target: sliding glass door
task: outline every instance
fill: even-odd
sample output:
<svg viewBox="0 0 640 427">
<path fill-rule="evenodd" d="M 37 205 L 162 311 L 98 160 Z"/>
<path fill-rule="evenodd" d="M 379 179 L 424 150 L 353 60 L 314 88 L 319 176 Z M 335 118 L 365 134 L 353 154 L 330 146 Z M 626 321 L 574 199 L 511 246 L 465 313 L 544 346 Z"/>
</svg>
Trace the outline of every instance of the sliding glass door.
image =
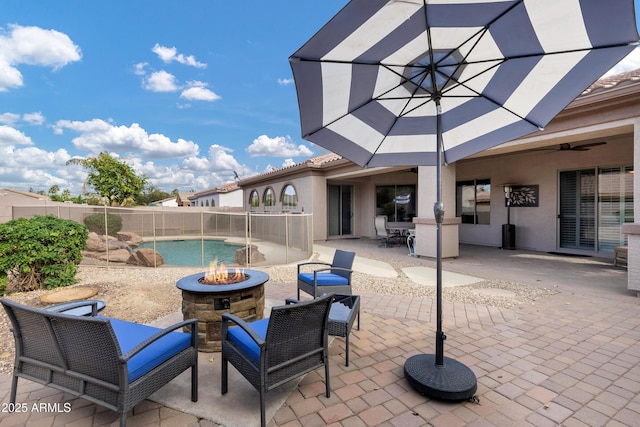
<svg viewBox="0 0 640 427">
<path fill-rule="evenodd" d="M 335 236 L 351 235 L 353 228 L 352 224 L 353 218 L 352 200 L 353 196 L 353 187 L 348 185 L 328 185 L 327 196 L 328 236 Z"/>
<path fill-rule="evenodd" d="M 626 244 L 626 237 L 621 231 L 621 225 L 626 222 L 633 222 L 633 168 L 628 166 L 588 169 L 560 172 L 559 181 L 559 248 L 593 251 L 613 252 L 613 247 Z"/>
</svg>

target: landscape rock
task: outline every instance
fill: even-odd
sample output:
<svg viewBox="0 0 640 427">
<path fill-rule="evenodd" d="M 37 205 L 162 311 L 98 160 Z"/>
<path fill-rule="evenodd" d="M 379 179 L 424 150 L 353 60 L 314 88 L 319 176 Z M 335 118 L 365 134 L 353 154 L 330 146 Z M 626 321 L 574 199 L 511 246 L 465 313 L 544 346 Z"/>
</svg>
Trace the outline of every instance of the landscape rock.
<svg viewBox="0 0 640 427">
<path fill-rule="evenodd" d="M 99 253 L 101 255 L 96 258 L 105 261 L 119 263 L 125 263 L 130 259 L 131 254 L 128 250 L 124 249 L 118 249 L 114 250 L 111 250 L 108 252 Z"/>
<path fill-rule="evenodd" d="M 150 248 L 142 248 L 132 253 L 127 260 L 127 264 L 146 267 L 153 267 L 160 266 L 164 264 L 164 260 L 161 254 L 157 251 Z"/>
<path fill-rule="evenodd" d="M 117 239 L 120 241 L 131 243 L 135 244 L 136 246 L 143 241 L 142 237 L 138 235 L 138 234 L 134 232 L 125 231 L 121 231 L 117 233 Z"/>
<path fill-rule="evenodd" d="M 254 264 L 266 261 L 266 258 L 264 254 L 258 251 L 256 246 L 250 246 L 249 259 L 250 264 Z M 248 248 L 244 247 L 237 250 L 234 258 L 234 262 L 239 265 L 243 266 L 247 266 L 247 258 L 246 254 Z"/>
<path fill-rule="evenodd" d="M 88 236 L 87 241 L 86 250 L 92 252 L 105 252 L 107 249 L 107 243 L 109 246 L 109 250 L 113 250 L 121 248 L 122 244 L 117 242 L 113 237 L 105 236 L 101 236 L 94 232 L 90 232 Z"/>
</svg>

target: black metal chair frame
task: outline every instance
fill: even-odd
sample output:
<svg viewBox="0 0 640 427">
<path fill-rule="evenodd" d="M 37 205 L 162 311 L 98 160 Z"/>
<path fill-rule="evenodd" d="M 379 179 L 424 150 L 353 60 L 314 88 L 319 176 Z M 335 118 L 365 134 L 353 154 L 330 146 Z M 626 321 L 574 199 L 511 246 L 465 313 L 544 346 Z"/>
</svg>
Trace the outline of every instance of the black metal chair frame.
<svg viewBox="0 0 640 427">
<path fill-rule="evenodd" d="M 331 293 L 347 295 L 351 295 L 352 274 L 353 272 L 352 267 L 356 253 L 337 249 L 334 254 L 334 257 L 331 264 L 324 262 L 314 261 L 297 264 L 297 298 L 300 299 L 300 290 L 316 298 L 326 293 Z M 334 285 L 328 284 L 318 285 L 318 275 L 328 272 L 339 275 L 347 279 L 347 285 L 339 284 Z M 313 284 L 300 279 L 300 274 L 311 267 L 322 266 L 323 268 L 313 270 L 314 276 Z"/>
<path fill-rule="evenodd" d="M 122 353 L 109 318 L 71 315 L 30 307 L 2 298 L 1 302 L 11 320 L 16 349 L 10 396 L 10 403 L 15 404 L 18 379 L 23 378 L 60 390 L 120 413 L 120 426 L 126 426 L 127 412 L 184 371 L 191 368 L 191 400 L 195 402 L 198 398 L 198 386 L 197 319 L 190 319 L 160 330 L 139 343 L 125 354 Z M 189 325 L 191 329 L 190 345 L 130 383 L 127 363 L 137 354 L 153 343 L 170 333 L 184 327 Z M 83 301 L 65 306 L 68 310 L 89 304 Z M 96 301 L 91 301 L 93 316 L 97 311 Z"/>
<path fill-rule="evenodd" d="M 264 427 L 266 423 L 265 395 L 268 391 L 318 368 L 324 365 L 325 371 L 326 397 L 330 398 L 330 380 L 328 356 L 328 317 L 334 294 L 328 294 L 319 298 L 293 305 L 283 305 L 272 308 L 265 337 L 259 336 L 249 323 L 230 313 L 223 313 L 222 321 L 221 393 L 226 394 L 228 390 L 228 365 L 229 361 L 259 392 L 261 424 Z M 254 359 L 228 337 L 229 329 L 232 323 L 243 329 L 260 349 L 259 361 Z"/>
</svg>

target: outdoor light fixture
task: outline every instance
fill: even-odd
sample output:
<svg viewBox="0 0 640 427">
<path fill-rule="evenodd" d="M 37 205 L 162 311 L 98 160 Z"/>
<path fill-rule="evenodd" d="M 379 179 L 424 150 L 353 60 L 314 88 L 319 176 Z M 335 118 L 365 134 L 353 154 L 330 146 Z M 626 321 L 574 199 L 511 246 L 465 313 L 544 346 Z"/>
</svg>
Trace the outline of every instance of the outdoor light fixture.
<svg viewBox="0 0 640 427">
<path fill-rule="evenodd" d="M 510 209 L 512 200 L 514 184 L 503 184 L 502 186 L 504 190 L 507 208 L 507 224 L 503 224 L 502 235 L 502 249 L 515 249 L 515 226 L 510 223 Z"/>
<path fill-rule="evenodd" d="M 513 190 L 511 185 L 509 184 L 504 184 L 504 189 L 505 197 L 508 201 L 508 203 L 510 203 L 511 195 Z"/>
<path fill-rule="evenodd" d="M 507 206 L 507 224 L 510 224 L 510 213 L 511 199 L 513 191 L 513 188 L 511 184 L 504 184 L 504 190 Z"/>
</svg>

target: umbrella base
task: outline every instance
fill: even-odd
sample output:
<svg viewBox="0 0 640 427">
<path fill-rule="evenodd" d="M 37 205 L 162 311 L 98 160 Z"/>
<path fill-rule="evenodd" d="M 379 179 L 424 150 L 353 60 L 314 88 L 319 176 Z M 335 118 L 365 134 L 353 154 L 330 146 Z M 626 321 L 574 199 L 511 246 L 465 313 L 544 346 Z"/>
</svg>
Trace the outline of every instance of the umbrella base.
<svg viewBox="0 0 640 427">
<path fill-rule="evenodd" d="M 457 361 L 450 358 L 444 357 L 444 364 L 441 366 L 436 365 L 436 355 L 422 354 L 410 357 L 405 363 L 404 368 L 405 377 L 414 389 L 424 395 L 436 399 L 454 401 L 466 400 L 472 397 L 477 389 L 477 380 L 475 374 L 465 365 Z"/>
</svg>

